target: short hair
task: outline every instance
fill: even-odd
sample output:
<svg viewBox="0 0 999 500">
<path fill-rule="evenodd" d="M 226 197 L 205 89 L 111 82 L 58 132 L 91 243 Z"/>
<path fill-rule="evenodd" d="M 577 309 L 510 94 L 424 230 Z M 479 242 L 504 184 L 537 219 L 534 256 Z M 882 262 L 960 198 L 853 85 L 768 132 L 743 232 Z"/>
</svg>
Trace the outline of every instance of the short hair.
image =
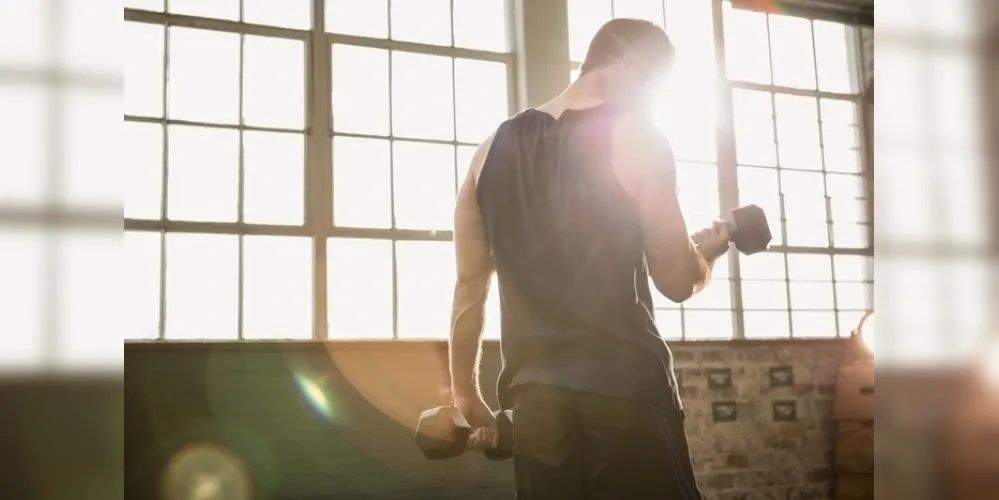
<svg viewBox="0 0 999 500">
<path fill-rule="evenodd" d="M 650 71 L 667 67 L 672 60 L 675 49 L 665 31 L 657 25 L 649 21 L 637 19 L 617 18 L 609 21 L 600 28 L 590 42 L 586 56 L 580 70 L 581 75 L 602 67 L 619 62 L 628 53 L 636 54 L 640 60 L 648 63 Z"/>
</svg>

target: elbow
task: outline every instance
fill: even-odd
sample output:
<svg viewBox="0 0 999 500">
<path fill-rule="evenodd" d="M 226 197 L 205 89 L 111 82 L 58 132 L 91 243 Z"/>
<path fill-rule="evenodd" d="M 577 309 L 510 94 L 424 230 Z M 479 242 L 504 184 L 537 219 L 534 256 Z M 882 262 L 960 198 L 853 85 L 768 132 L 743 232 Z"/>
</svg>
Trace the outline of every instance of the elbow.
<svg viewBox="0 0 999 500">
<path fill-rule="evenodd" d="M 685 302 L 693 296 L 702 288 L 709 278 L 702 268 L 697 266 L 688 268 L 678 272 L 674 271 L 665 275 L 653 273 L 653 282 L 656 288 L 664 297 L 673 302 L 679 304 Z"/>
<path fill-rule="evenodd" d="M 674 278 L 670 279 L 657 279 L 653 276 L 653 282 L 656 288 L 664 297 L 673 302 L 679 304 L 689 299 L 693 296 L 696 286 L 694 281 L 687 279 L 679 280 Z"/>
</svg>

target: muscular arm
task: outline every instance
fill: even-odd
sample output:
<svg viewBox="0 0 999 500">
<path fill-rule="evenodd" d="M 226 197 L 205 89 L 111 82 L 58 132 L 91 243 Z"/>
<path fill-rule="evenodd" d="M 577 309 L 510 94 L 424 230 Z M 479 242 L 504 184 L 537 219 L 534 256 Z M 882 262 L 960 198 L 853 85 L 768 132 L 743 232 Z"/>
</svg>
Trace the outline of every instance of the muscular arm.
<svg viewBox="0 0 999 500">
<path fill-rule="evenodd" d="M 494 267 L 488 248 L 481 214 L 476 194 L 476 183 L 492 140 L 491 136 L 476 151 L 471 165 L 459 191 L 456 204 L 454 220 L 454 233 L 457 273 L 452 309 L 449 351 L 452 392 L 455 398 L 479 398 L 478 369 L 484 320 L 485 303 Z"/>
<path fill-rule="evenodd" d="M 673 302 L 683 302 L 701 290 L 709 282 L 713 261 L 708 261 L 696 248 L 689 235 L 679 204 L 677 193 L 676 166 L 670 145 L 658 128 L 645 117 L 630 115 L 622 118 L 615 127 L 612 145 L 612 160 L 615 172 L 621 184 L 637 201 L 639 206 L 645 253 L 653 283 L 662 294 Z"/>
</svg>

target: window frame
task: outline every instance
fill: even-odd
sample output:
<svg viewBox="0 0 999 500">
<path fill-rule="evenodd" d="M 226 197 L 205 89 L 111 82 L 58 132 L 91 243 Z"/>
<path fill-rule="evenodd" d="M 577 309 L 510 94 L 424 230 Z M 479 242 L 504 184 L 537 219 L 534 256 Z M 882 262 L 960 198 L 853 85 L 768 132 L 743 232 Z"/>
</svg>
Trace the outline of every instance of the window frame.
<svg viewBox="0 0 999 500">
<path fill-rule="evenodd" d="M 313 247 L 313 323 L 312 341 L 340 340 L 330 337 L 327 304 L 328 294 L 327 249 L 330 238 L 356 238 L 392 241 L 393 340 L 399 339 L 399 314 L 397 241 L 453 241 L 453 231 L 400 229 L 395 227 L 394 192 L 390 194 L 393 223 L 391 229 L 340 227 L 334 224 L 333 139 L 337 136 L 445 144 L 457 147 L 475 145 L 457 139 L 446 141 L 375 135 L 334 132 L 332 106 L 332 52 L 335 44 L 388 50 L 390 68 L 392 51 L 451 57 L 453 79 L 455 58 L 500 62 L 506 66 L 508 114 L 512 115 L 561 83 L 568 84 L 570 75 L 553 75 L 564 63 L 552 63 L 550 67 L 538 64 L 539 54 L 565 54 L 568 61 L 567 12 L 569 0 L 543 0 L 548 5 L 530 8 L 562 16 L 564 24 L 540 33 L 538 24 L 523 22 L 529 14 L 509 0 L 506 6 L 509 51 L 505 53 L 454 47 L 454 7 L 451 3 L 451 47 L 392 40 L 390 10 L 387 38 L 375 38 L 326 32 L 326 1 L 311 0 L 312 16 L 310 29 L 292 29 L 233 21 L 124 8 L 124 21 L 164 25 L 164 84 L 168 76 L 169 27 L 175 26 L 299 40 L 304 43 L 305 71 L 305 126 L 299 131 L 305 138 L 304 164 L 303 223 L 297 226 L 243 223 L 243 158 L 239 164 L 239 206 L 237 223 L 176 221 L 167 219 L 166 127 L 170 125 L 210 126 L 239 130 L 241 145 L 243 131 L 288 132 L 292 130 L 234 124 L 230 125 L 207 124 L 166 118 L 167 85 L 163 87 L 164 110 L 161 119 L 126 115 L 125 121 L 160 124 L 164 131 L 161 213 L 159 220 L 124 219 L 124 230 L 160 233 L 159 341 L 173 341 L 164 337 L 166 262 L 166 233 L 177 232 L 239 235 L 258 235 L 311 237 Z M 870 123 L 863 118 L 870 104 L 865 100 L 862 85 L 856 95 L 730 81 L 726 72 L 723 0 L 698 0 L 712 3 L 717 83 L 721 86 L 716 144 L 720 209 L 723 214 L 737 207 L 739 199 L 733 118 L 732 91 L 740 89 L 851 101 L 858 106 L 859 147 L 863 183 L 869 184 Z M 733 338 L 724 341 L 745 338 L 739 257 L 733 252 L 728 254 Z M 863 248 L 773 246 L 769 252 L 873 257 L 873 240 Z M 863 84 L 860 29 L 855 30 L 854 50 L 848 55 Z M 240 243 L 238 341 L 243 341 L 242 321 L 243 293 L 243 251 Z M 461 181 L 457 176 L 464 168 L 456 163 L 456 185 Z M 537 40 L 546 40 L 550 47 L 538 47 Z M 577 70 L 579 62 L 568 62 L 569 69 Z M 833 310 L 840 335 L 838 308 Z M 790 338 L 794 338 L 793 326 L 789 316 Z M 392 75 L 389 69 L 389 87 L 391 93 Z M 684 330 L 679 340 L 688 340 Z M 390 180 L 395 167 L 390 163 Z M 241 55 L 245 38 L 241 36 Z M 831 217 L 827 201 L 827 218 Z"/>
<path fill-rule="evenodd" d="M 393 195 L 393 227 L 385 229 L 344 227 L 334 225 L 333 138 L 338 136 L 451 145 L 457 150 L 457 146 L 478 146 L 455 138 L 451 141 L 334 132 L 332 106 L 332 49 L 335 44 L 388 50 L 390 54 L 394 51 L 448 57 L 452 59 L 452 80 L 456 58 L 497 62 L 506 65 L 508 116 L 519 109 L 515 46 L 512 26 L 513 12 L 511 3 L 506 3 L 509 53 L 454 47 L 454 29 L 451 30 L 451 46 L 430 45 L 391 39 L 391 11 L 387 11 L 389 31 L 388 38 L 375 38 L 326 32 L 326 1 L 312 0 L 311 29 L 297 29 L 246 23 L 242 21 L 242 9 L 238 21 L 198 17 L 172 13 L 124 8 L 124 21 L 164 26 L 163 118 L 124 115 L 124 121 L 160 124 L 164 131 L 160 218 L 155 220 L 124 218 L 124 231 L 144 231 L 160 233 L 159 334 L 157 341 L 173 341 L 165 337 L 166 233 L 192 233 L 238 235 L 240 243 L 239 281 L 238 285 L 239 321 L 238 341 L 244 341 L 242 314 L 244 300 L 243 237 L 253 235 L 310 237 L 313 245 L 313 324 L 312 340 L 330 340 L 327 305 L 327 245 L 330 238 L 360 238 L 392 241 L 393 339 L 398 339 L 398 282 L 396 243 L 400 241 L 453 241 L 453 232 L 449 230 L 416 230 L 395 228 Z M 241 154 L 239 165 L 239 204 L 237 222 L 206 222 L 169 220 L 167 213 L 167 140 L 166 128 L 171 125 L 188 125 L 239 130 L 242 148 L 242 131 L 301 132 L 305 140 L 303 223 L 299 225 L 275 225 L 244 222 L 243 197 L 244 161 Z M 302 129 L 279 129 L 246 125 L 242 123 L 223 125 L 166 118 L 166 109 L 170 27 L 182 27 L 241 34 L 241 67 L 246 34 L 304 41 L 305 49 L 305 123 Z M 450 14 L 452 27 L 454 22 L 454 6 L 452 1 Z M 455 174 L 464 170 L 456 161 Z M 240 95 L 244 83 L 241 78 L 239 84 Z M 456 193 L 460 181 L 456 179 L 454 188 Z M 275 341 L 297 341 L 274 338 Z M 149 342 L 131 339 L 127 342 Z M 456 97 L 452 88 L 452 103 Z"/>
<path fill-rule="evenodd" d="M 777 142 L 776 95 L 787 95 L 807 97 L 816 99 L 819 134 L 819 147 L 823 146 L 821 99 L 831 99 L 850 102 L 856 106 L 857 112 L 858 149 L 861 172 L 854 174 L 863 182 L 864 202 L 867 214 L 872 214 L 873 201 L 869 175 L 871 169 L 869 123 L 865 118 L 873 104 L 866 97 L 865 91 L 867 84 L 866 69 L 863 64 L 861 26 L 853 26 L 853 36 L 848 45 L 848 60 L 858 93 L 843 93 L 818 90 L 819 72 L 816 56 L 814 21 L 825 21 L 818 15 L 804 17 L 811 22 L 812 54 L 817 90 L 807 90 L 771 84 L 763 84 L 729 79 L 728 75 L 724 15 L 724 0 L 686 0 L 691 1 L 711 2 L 716 66 L 717 70 L 715 78 L 720 89 L 718 107 L 720 111 L 716 137 L 717 157 L 715 164 L 718 175 L 720 214 L 729 213 L 739 206 L 738 167 L 734 118 L 733 90 L 743 90 L 765 92 L 771 95 L 775 146 Z M 784 244 L 771 246 L 766 252 L 784 254 L 828 255 L 833 262 L 836 255 L 852 255 L 873 258 L 874 250 L 872 234 L 873 220 L 866 221 L 868 241 L 864 247 L 835 247 L 831 237 L 833 223 L 827 185 L 825 187 L 826 223 L 830 236 L 828 247 L 794 246 L 788 245 L 784 196 L 781 192 L 780 179 L 781 167 L 778 148 L 776 167 L 772 169 L 777 173 L 780 227 L 775 229 L 780 231 Z M 732 250 L 728 255 L 731 304 L 733 340 L 746 338 L 739 254 Z M 792 313 L 797 310 L 791 306 L 790 278 L 787 261 L 785 256 L 784 288 L 787 295 L 788 336 L 759 338 L 762 340 L 795 339 Z M 684 318 L 685 304 L 656 310 L 680 310 L 681 336 L 673 341 L 716 341 L 712 339 L 688 339 Z M 834 289 L 831 314 L 835 317 L 836 339 L 843 336 L 843 327 L 840 323 L 840 311 Z M 769 14 L 768 13 L 767 35 L 770 81 L 773 82 L 774 70 L 770 31 Z M 867 304 L 873 304 L 873 269 L 864 284 L 871 284 Z M 570 70 L 574 76 L 581 68 L 581 61 L 570 61 Z M 833 280 L 828 283 L 835 289 L 835 263 L 831 263 Z M 823 155 L 821 173 L 826 179 L 825 160 Z M 614 16 L 614 0 L 604 0 L 611 4 L 611 15 Z M 669 14 L 664 6 L 664 26 Z M 826 337 L 803 337 L 821 340 Z"/>
</svg>

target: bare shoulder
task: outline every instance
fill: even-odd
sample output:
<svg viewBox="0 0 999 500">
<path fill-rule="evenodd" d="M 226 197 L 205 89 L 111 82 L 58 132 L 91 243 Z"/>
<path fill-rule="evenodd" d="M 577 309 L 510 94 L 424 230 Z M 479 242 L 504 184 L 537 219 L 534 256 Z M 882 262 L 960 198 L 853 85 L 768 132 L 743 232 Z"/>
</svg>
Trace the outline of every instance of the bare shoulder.
<svg viewBox="0 0 999 500">
<path fill-rule="evenodd" d="M 478 146 L 472 160 L 472 163 L 469 167 L 467 180 L 471 180 L 473 185 L 477 185 L 480 176 L 490 149 L 497 131 L 494 131 Z"/>
</svg>

